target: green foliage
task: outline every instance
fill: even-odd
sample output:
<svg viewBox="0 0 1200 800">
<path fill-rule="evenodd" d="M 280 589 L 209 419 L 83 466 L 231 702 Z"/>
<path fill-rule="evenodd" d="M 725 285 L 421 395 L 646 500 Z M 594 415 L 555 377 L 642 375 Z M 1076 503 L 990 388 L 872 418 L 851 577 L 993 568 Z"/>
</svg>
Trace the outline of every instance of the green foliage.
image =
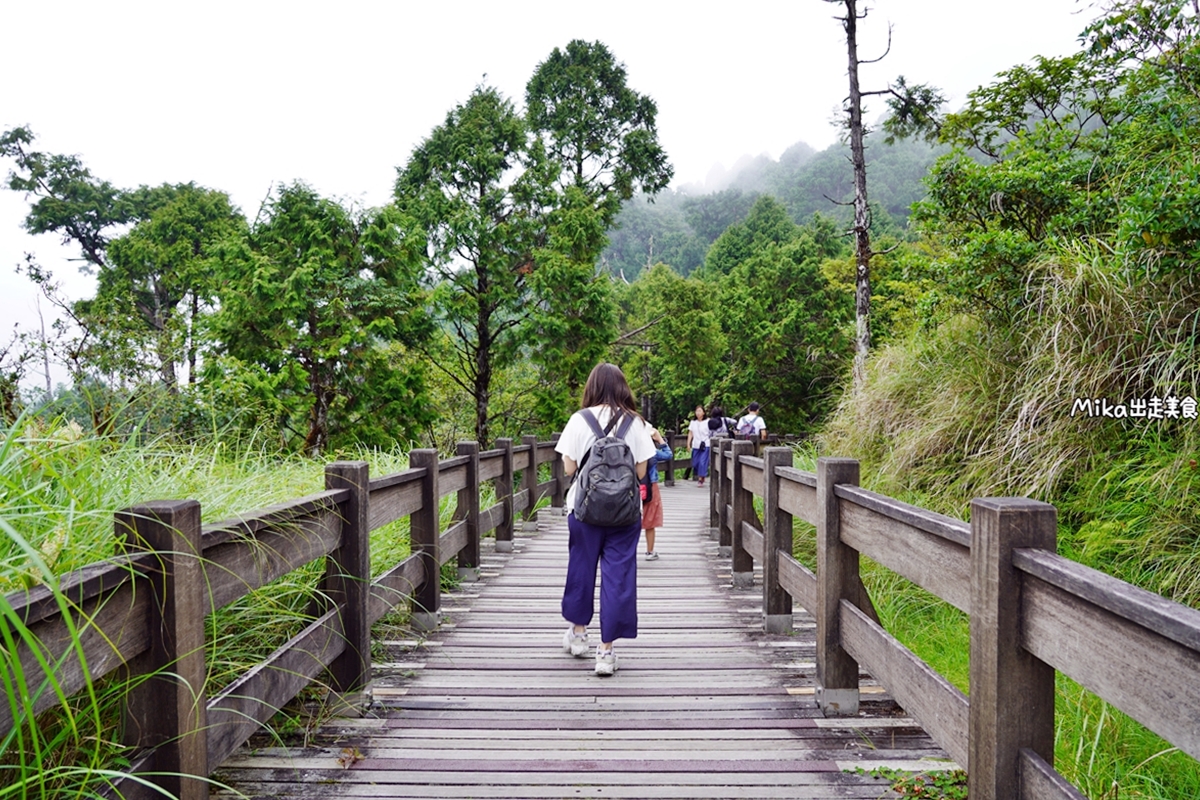
<svg viewBox="0 0 1200 800">
<path fill-rule="evenodd" d="M 436 322 L 447 335 L 430 340 L 433 345 L 447 345 L 445 350 L 426 349 L 433 362 L 470 397 L 476 413 L 475 440 L 490 443 L 490 406 L 495 372 L 516 362 L 531 312 L 531 293 L 527 277 L 534 269 L 533 253 L 543 232 L 543 212 L 552 199 L 549 166 L 511 102 L 492 87 L 480 87 L 418 146 L 398 176 L 395 189 L 396 205 L 426 240 L 424 259 L 436 280 L 431 299 Z"/>
<path fill-rule="evenodd" d="M 656 133 L 657 106 L 651 97 L 639 94 L 627 86 L 625 69 L 603 43 L 576 40 L 569 42 L 564 51 L 556 47 L 545 61 L 541 62 L 527 84 L 525 97 L 529 127 L 540 135 L 548 155 L 560 166 L 560 187 L 573 186 L 586 192 L 599 212 L 606 228 L 614 220 L 622 202 L 631 198 L 636 190 L 653 195 L 668 185 L 673 173 Z"/>
<path fill-rule="evenodd" d="M 420 370 L 396 370 L 386 345 L 418 346 L 430 333 L 418 284 L 419 264 L 405 221 L 394 208 L 355 214 L 298 183 L 280 189 L 268 202 L 246 241 L 234 243 L 223 253 L 221 307 L 212 324 L 227 359 L 208 362 L 206 380 L 225 385 L 233 384 L 279 414 L 278 424 L 287 440 L 309 454 L 355 441 L 378 446 L 413 436 L 427 416 L 422 404 L 423 384 Z"/>
<path fill-rule="evenodd" d="M 1001 73 L 993 84 L 970 93 L 965 109 L 947 117 L 941 136 L 960 150 L 940 161 L 929 179 L 930 195 L 916 215 L 923 231 L 948 254 L 936 264 L 949 295 L 969 311 L 1009 319 L 1031 301 L 1026 287 L 1038 257 L 1057 239 L 1093 238 L 1103 240 L 1123 264 L 1152 276 L 1191 272 L 1200 253 L 1200 189 L 1200 97 L 1195 76 L 1200 73 L 1200 39 L 1193 5 L 1173 1 L 1160 3 L 1116 2 L 1088 30 L 1089 48 L 1058 59 L 1043 58 Z"/>
<path fill-rule="evenodd" d="M 719 322 L 716 299 L 710 286 L 694 278 L 684 278 L 663 264 L 657 264 L 617 294 L 621 309 L 621 328 L 625 330 L 614 357 L 628 378 L 635 394 L 650 400 L 651 420 L 665 430 L 677 430 L 681 420 L 689 419 L 697 403 L 707 405 L 715 399 L 714 389 L 719 384 L 727 341 Z"/>
<path fill-rule="evenodd" d="M 710 280 L 731 274 L 735 266 L 771 245 L 781 245 L 789 241 L 797 235 L 797 225 L 791 220 L 782 204 L 772 196 L 762 196 L 757 199 L 744 221 L 730 226 L 717 239 L 709 250 L 703 267 L 696 272 L 697 277 Z"/>
<path fill-rule="evenodd" d="M 871 770 L 856 769 L 856 773 L 890 781 L 893 792 L 902 797 L 917 800 L 967 800 L 967 773 L 962 770 L 950 770 L 921 773 L 914 773 L 887 767 L 878 767 Z"/>
</svg>

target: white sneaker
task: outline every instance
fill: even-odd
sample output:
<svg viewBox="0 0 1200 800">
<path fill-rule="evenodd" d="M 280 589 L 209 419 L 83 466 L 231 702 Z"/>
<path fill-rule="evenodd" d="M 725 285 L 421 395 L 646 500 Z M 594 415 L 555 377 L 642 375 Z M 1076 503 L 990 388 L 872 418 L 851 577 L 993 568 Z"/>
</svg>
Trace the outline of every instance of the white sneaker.
<svg viewBox="0 0 1200 800">
<path fill-rule="evenodd" d="M 652 551 L 647 553 L 645 557 L 647 561 L 654 561 L 659 559 L 659 555 L 656 552 Z"/>
<path fill-rule="evenodd" d="M 586 628 L 583 633 L 575 633 L 574 626 L 570 626 L 564 634 L 563 643 L 563 651 L 575 657 L 582 657 L 586 655 L 588 651 L 587 633 Z"/>
<path fill-rule="evenodd" d="M 596 657 L 595 674 L 599 676 L 612 676 L 617 670 L 617 660 L 614 652 L 611 648 L 606 651 L 597 650 Z"/>
</svg>

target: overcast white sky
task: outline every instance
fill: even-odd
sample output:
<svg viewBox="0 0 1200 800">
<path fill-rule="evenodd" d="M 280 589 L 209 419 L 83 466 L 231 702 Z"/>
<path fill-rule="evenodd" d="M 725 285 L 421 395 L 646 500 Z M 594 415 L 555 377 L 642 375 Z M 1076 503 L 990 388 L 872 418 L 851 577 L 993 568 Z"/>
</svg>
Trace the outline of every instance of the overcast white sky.
<svg viewBox="0 0 1200 800">
<path fill-rule="evenodd" d="M 42 151 L 78 154 L 95 175 L 126 187 L 191 181 L 226 192 L 250 216 L 275 183 L 303 179 L 321 192 L 369 206 L 387 202 L 397 168 L 454 104 L 485 79 L 520 104 L 526 80 L 553 48 L 576 38 L 604 41 L 627 68 L 629 85 L 657 101 L 659 135 L 675 168 L 676 184 L 702 181 L 714 164 L 732 165 L 742 154 L 777 156 L 797 140 L 822 150 L 836 139 L 832 114 L 847 92 L 845 41 L 835 5 L 819 0 L 725 3 L 610 1 L 604 4 L 551 2 L 266 2 L 251 0 L 188 3 L 46 0 L 6 4 L 0 62 L 0 129 L 30 125 Z M 881 54 L 890 20 L 895 30 L 889 57 L 862 70 L 863 88 L 880 88 L 897 75 L 941 86 L 954 106 L 997 72 L 1040 55 L 1064 55 L 1077 49 L 1077 36 L 1093 16 L 1089 0 L 873 0 L 868 20 L 860 24 L 861 58 Z M 0 191 L 0 347 L 14 324 L 36 325 L 35 290 L 13 268 L 29 250 L 62 279 L 74 298 L 91 294 L 91 281 L 65 260 L 76 254 L 48 236 L 30 237 L 20 228 L 28 202 L 5 188 Z"/>
</svg>

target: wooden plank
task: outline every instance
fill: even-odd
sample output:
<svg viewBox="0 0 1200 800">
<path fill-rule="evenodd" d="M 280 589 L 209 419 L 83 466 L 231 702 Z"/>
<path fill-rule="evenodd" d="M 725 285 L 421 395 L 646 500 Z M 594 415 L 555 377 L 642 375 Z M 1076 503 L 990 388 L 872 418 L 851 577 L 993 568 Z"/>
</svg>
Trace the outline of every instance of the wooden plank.
<svg viewBox="0 0 1200 800">
<path fill-rule="evenodd" d="M 537 464 L 547 463 L 551 463 L 559 458 L 555 449 L 556 443 L 552 441 L 548 442 L 540 442 L 537 446 Z"/>
<path fill-rule="evenodd" d="M 370 526 L 372 530 L 404 518 L 421 509 L 421 481 L 424 477 L 425 469 L 408 469 L 403 472 L 370 481 L 370 496 L 369 500 Z"/>
<path fill-rule="evenodd" d="M 751 554 L 754 561 L 761 564 L 764 556 L 764 534 L 757 528 L 752 525 L 748 522 L 743 522 L 741 529 L 742 544 L 744 549 Z"/>
<path fill-rule="evenodd" d="M 852 500 L 840 502 L 841 538 L 844 543 L 930 592 L 966 613 L 970 613 L 970 545 L 913 526 L 907 521 L 882 514 L 879 510 L 858 505 Z M 839 486 L 837 494 L 847 488 Z"/>
<path fill-rule="evenodd" d="M 909 714 L 919 721 L 958 764 L 967 765 L 968 739 L 968 699 L 960 690 L 918 658 L 902 644 L 850 603 L 843 600 L 840 605 L 841 638 L 844 648 L 888 689 Z"/>
<path fill-rule="evenodd" d="M 480 474 L 479 478 L 481 482 L 493 479 L 502 475 L 504 466 L 504 451 L 497 449 L 481 452 L 480 455 Z"/>
<path fill-rule="evenodd" d="M 419 554 L 413 554 L 373 582 L 368 602 L 368 620 L 372 624 L 398 605 L 413 597 L 423 576 L 423 564 Z"/>
<path fill-rule="evenodd" d="M 1021 800 L 1089 800 L 1040 757 L 1030 749 L 1021 749 L 1019 756 L 1019 775 Z"/>
<path fill-rule="evenodd" d="M 438 481 L 439 497 L 445 497 L 467 487 L 467 470 L 464 456 L 442 461 L 439 467 L 439 477 Z"/>
<path fill-rule="evenodd" d="M 443 564 L 456 557 L 459 552 L 466 544 L 468 540 L 468 528 L 465 520 L 461 520 L 445 530 L 441 535 L 439 554 L 440 560 Z"/>
<path fill-rule="evenodd" d="M 1039 659 L 1061 671 L 1193 757 L 1200 758 L 1200 652 L 1099 606 L 1027 572 L 1022 585 L 1021 645 Z"/>
<path fill-rule="evenodd" d="M 529 444 L 523 444 L 513 446 L 514 459 L 513 460 L 513 469 L 516 471 L 522 471 L 527 469 L 531 466 L 532 450 Z"/>
<path fill-rule="evenodd" d="M 788 468 L 777 470 L 781 477 L 780 498 L 780 508 L 809 524 L 815 525 L 817 516 L 817 495 L 815 487 L 785 477 L 785 473 L 800 471 Z"/>
<path fill-rule="evenodd" d="M 6 595 L 5 602 L 9 610 L 0 621 L 0 629 L 9 628 L 14 619 L 27 627 L 48 617 L 60 615 L 64 608 L 78 608 L 93 598 L 113 592 L 138 575 L 143 575 L 159 561 L 152 553 L 134 552 L 91 564 L 60 576 L 57 590 L 44 584 L 25 590 L 17 590 Z"/>
<path fill-rule="evenodd" d="M 537 500 L 551 496 L 556 482 L 553 478 L 547 481 L 537 484 L 536 497 Z"/>
<path fill-rule="evenodd" d="M 261 509 L 203 527 L 202 534 L 202 544 L 205 554 L 212 548 L 231 540 L 245 540 L 259 537 L 262 533 L 288 529 L 307 518 L 319 516 L 325 512 L 337 510 L 349 497 L 349 491 L 344 488 L 325 491 Z"/>
<path fill-rule="evenodd" d="M 480 512 L 480 531 L 481 535 L 497 528 L 503 521 L 505 510 L 504 505 L 498 503 Z"/>
<path fill-rule="evenodd" d="M 301 566 L 332 552 L 339 544 L 343 520 L 337 507 L 313 510 L 312 515 L 293 519 L 286 526 L 263 528 L 250 540 L 230 540 L 204 551 L 205 575 L 209 588 L 208 596 L 210 613 L 283 576 Z"/>
<path fill-rule="evenodd" d="M 266 659 L 232 684 L 208 703 L 208 756 L 210 764 L 220 764 L 302 689 L 340 654 L 345 644 L 342 635 L 339 610 L 335 608 L 324 614 Z"/>
<path fill-rule="evenodd" d="M 70 610 L 72 621 L 70 627 L 60 614 L 46 618 L 22 630 L 12 631 L 18 641 L 19 674 L 12 674 L 12 660 L 5 659 L 4 668 L 8 673 L 3 678 L 5 687 L 21 687 L 18 694 L 10 689 L 9 702 L 0 703 L 0 735 L 6 734 L 14 726 L 13 705 L 17 706 L 28 720 L 45 710 L 58 705 L 86 685 L 84 665 L 93 680 L 104 676 L 146 651 L 150 644 L 148 622 L 151 594 L 146 578 L 127 581 L 109 594 L 91 597 L 82 606 Z M 42 663 L 53 667 L 53 678 L 47 679 Z M 80 649 L 83 656 L 83 665 L 79 660 Z"/>
<path fill-rule="evenodd" d="M 762 497 L 764 493 L 763 488 L 763 458 L 751 456 L 743 456 L 739 459 L 743 472 L 742 477 L 743 487 L 757 497 Z"/>
<path fill-rule="evenodd" d="M 1142 626 L 1195 651 L 1200 652 L 1200 610 L 1178 603 L 1099 571 L 1044 550 L 1030 549 L 1016 549 L 1013 554 L 1013 563 L 1015 567 L 1129 621 Z"/>
<path fill-rule="evenodd" d="M 840 485 L 834 493 L 840 498 L 860 507 L 872 510 L 880 515 L 933 535 L 943 538 L 969 549 L 971 542 L 971 527 L 965 522 L 875 493 L 857 486 Z"/>
<path fill-rule="evenodd" d="M 811 611 L 816 608 L 817 600 L 817 578 L 810 570 L 790 555 L 779 551 L 779 581 L 782 586 L 789 591 L 795 601 L 806 610 Z"/>
<path fill-rule="evenodd" d="M 530 499 L 530 493 L 528 488 L 514 493 L 513 498 L 513 513 L 517 514 L 529 507 Z"/>
</svg>

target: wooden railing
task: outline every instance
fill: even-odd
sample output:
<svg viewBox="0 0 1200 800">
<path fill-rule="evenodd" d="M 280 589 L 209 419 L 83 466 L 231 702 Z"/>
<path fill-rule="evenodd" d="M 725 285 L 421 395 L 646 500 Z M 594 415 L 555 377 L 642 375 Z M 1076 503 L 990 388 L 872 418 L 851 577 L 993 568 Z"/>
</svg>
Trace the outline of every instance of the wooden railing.
<svg viewBox="0 0 1200 800">
<path fill-rule="evenodd" d="M 456 457 L 440 461 L 435 450 L 413 450 L 409 470 L 370 479 L 366 462 L 341 462 L 327 465 L 323 492 L 219 523 L 202 526 L 200 504 L 193 500 L 146 503 L 117 513 L 116 534 L 126 545 L 124 555 L 62 576 L 58 592 L 42 587 L 6 597 L 14 616 L 0 622 L 16 651 L 8 660 L 9 703 L 0 704 L 0 737 L 116 669 L 123 669 L 130 689 L 125 703 L 124 742 L 139 752 L 128 771 L 140 779 L 118 781 L 113 793 L 128 798 L 158 796 L 162 789 L 183 800 L 208 798 L 209 788 L 204 778 L 318 675 L 327 670 L 335 693 L 361 689 L 370 674 L 370 626 L 398 604 L 411 600 L 414 625 L 428 630 L 440 619 L 440 567 L 454 558 L 464 580 L 476 579 L 482 534 L 495 530 L 496 550 L 511 550 L 517 514 L 529 515 L 541 497 L 561 507 L 566 483 L 553 444 L 526 435 L 519 445 L 502 438 L 497 449 L 481 452 L 477 443 L 460 443 Z M 217 695 L 205 698 L 205 616 L 306 564 L 322 557 L 326 563 L 320 594 L 330 606 L 305 629 Z M 409 517 L 411 555 L 372 582 L 369 531 Z M 455 493 L 457 502 L 452 525 L 440 529 L 440 499 Z M 480 486 L 493 481 L 497 503 L 480 508 Z M 551 463 L 551 479 L 538 483 L 538 465 Z"/>
<path fill-rule="evenodd" d="M 817 627 L 817 700 L 827 715 L 857 714 L 861 663 L 968 773 L 971 800 L 1081 800 L 1084 796 L 1053 769 L 1055 671 L 1060 671 L 1193 757 L 1200 758 L 1200 612 L 1056 555 L 1056 511 L 1052 505 L 1021 498 L 974 499 L 969 524 L 858 488 L 858 462 L 849 459 L 819 458 L 816 474 L 794 470 L 791 448 L 767 448 L 759 459 L 752 443 L 724 439 L 714 442 L 710 522 L 722 549 L 731 556 L 734 586 L 752 586 L 754 562 L 762 564 L 764 626 L 775 633 L 791 629 L 793 599 L 815 616 Z M 860 552 L 970 615 L 969 697 L 930 668 L 880 626 L 858 576 Z M 793 559 L 793 517 L 816 526 L 816 573 Z M 762 498 L 763 516 L 758 518 L 754 498 Z"/>
</svg>

